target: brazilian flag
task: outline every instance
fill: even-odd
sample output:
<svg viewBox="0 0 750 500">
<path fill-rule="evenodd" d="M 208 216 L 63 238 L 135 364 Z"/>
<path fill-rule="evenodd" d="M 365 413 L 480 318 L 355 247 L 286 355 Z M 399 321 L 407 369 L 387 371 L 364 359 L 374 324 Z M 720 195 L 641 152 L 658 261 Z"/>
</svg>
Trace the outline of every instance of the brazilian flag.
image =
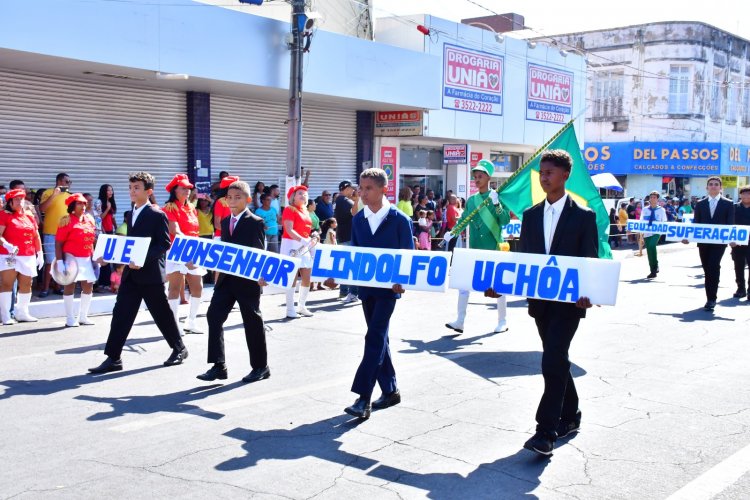
<svg viewBox="0 0 750 500">
<path fill-rule="evenodd" d="M 579 205 L 588 207 L 595 212 L 599 239 L 599 257 L 612 259 L 612 255 L 608 240 L 609 217 L 600 195 L 599 190 L 593 183 L 587 168 L 571 121 L 567 124 L 546 144 L 540 149 L 502 185 L 499 191 L 503 204 L 520 217 L 524 210 L 544 200 L 546 196 L 541 187 L 539 180 L 540 159 L 543 151 L 550 149 L 561 149 L 567 151 L 573 159 L 573 164 L 570 176 L 566 183 L 566 191 Z"/>
</svg>

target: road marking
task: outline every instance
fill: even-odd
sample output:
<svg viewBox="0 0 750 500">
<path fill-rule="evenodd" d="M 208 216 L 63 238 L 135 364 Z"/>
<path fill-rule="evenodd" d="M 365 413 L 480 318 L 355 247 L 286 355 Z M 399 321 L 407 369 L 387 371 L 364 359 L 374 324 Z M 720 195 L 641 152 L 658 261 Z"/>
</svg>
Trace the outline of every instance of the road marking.
<svg viewBox="0 0 750 500">
<path fill-rule="evenodd" d="M 297 396 L 349 384 L 351 380 L 351 375 L 324 382 L 310 384 L 303 386 L 251 397 L 231 400 L 197 409 L 193 409 L 177 413 L 166 413 L 158 415 L 151 415 L 147 417 L 111 427 L 109 429 L 123 434 L 178 421 L 194 416 L 207 416 L 229 410 L 278 399 Z M 483 351 L 464 351 L 437 357 L 432 357 L 427 364 L 422 361 L 402 364 L 399 370 L 409 374 L 409 376 L 431 370 L 445 361 L 457 359 L 470 355 L 479 353 Z M 416 365 L 422 365 L 415 369 Z"/>
<path fill-rule="evenodd" d="M 720 493 L 733 484 L 741 477 L 750 470 L 750 444 L 716 465 L 685 485 L 666 499 L 669 500 L 691 500 L 710 499 Z"/>
</svg>

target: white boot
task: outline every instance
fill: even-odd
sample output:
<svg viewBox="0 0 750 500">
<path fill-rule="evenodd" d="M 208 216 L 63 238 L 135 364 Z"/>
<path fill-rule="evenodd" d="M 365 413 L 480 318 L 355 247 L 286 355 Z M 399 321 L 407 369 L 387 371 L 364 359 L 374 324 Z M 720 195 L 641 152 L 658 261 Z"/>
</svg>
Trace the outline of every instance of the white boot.
<svg viewBox="0 0 750 500">
<path fill-rule="evenodd" d="M 459 292 L 457 308 L 457 319 L 450 323 L 446 323 L 446 327 L 454 330 L 460 333 L 463 333 L 464 325 L 464 321 L 466 316 L 466 312 L 469 299 L 469 292 L 462 290 Z"/>
<path fill-rule="evenodd" d="M 178 314 L 178 310 L 180 302 L 180 297 L 175 299 L 168 299 L 169 307 L 172 312 L 179 331 L 181 336 L 184 336 L 184 332 L 179 323 Z"/>
<path fill-rule="evenodd" d="M 28 309 L 31 296 L 31 293 L 17 293 L 17 302 L 15 312 L 15 318 L 20 322 L 36 322 L 39 320 L 35 317 L 31 316 Z"/>
<path fill-rule="evenodd" d="M 74 301 L 74 295 L 64 295 L 63 298 L 67 317 L 66 322 L 66 327 L 78 327 L 79 324 L 76 318 L 75 312 Z"/>
<path fill-rule="evenodd" d="M 507 304 L 506 305 L 507 300 L 505 295 L 498 297 L 497 301 L 498 323 L 494 330 L 495 333 L 499 333 L 507 331 L 508 329 L 506 318 Z"/>
<path fill-rule="evenodd" d="M 200 307 L 201 301 L 201 297 L 195 297 L 191 296 L 189 300 L 190 307 L 189 314 L 184 330 L 191 333 L 196 334 L 202 334 L 204 333 L 196 324 L 197 315 Z"/>
<path fill-rule="evenodd" d="M 294 305 L 295 285 L 286 291 L 286 317 L 292 319 L 298 318 L 299 316 L 296 311 Z"/>
<path fill-rule="evenodd" d="M 11 325 L 17 322 L 11 318 L 10 314 L 10 310 L 12 298 L 12 292 L 2 292 L 0 295 L 0 317 L 3 325 Z"/>
<path fill-rule="evenodd" d="M 309 311 L 306 307 L 306 302 L 309 291 L 309 287 L 300 285 L 300 291 L 297 311 L 299 315 L 307 317 L 313 316 L 313 313 Z"/>
<path fill-rule="evenodd" d="M 80 297 L 80 305 L 79 318 L 78 320 L 80 325 L 94 325 L 95 323 L 88 318 L 88 314 L 92 300 L 93 294 L 86 294 L 82 293 Z"/>
</svg>

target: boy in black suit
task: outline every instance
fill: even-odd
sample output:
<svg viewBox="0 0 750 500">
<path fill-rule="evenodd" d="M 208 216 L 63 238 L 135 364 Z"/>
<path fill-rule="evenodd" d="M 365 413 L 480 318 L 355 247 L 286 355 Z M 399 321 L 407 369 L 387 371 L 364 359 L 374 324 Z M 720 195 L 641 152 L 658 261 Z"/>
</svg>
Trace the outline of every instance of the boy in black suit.
<svg viewBox="0 0 750 500">
<path fill-rule="evenodd" d="M 212 381 L 219 379 L 227 379 L 228 373 L 225 360 L 224 337 L 223 325 L 236 302 L 239 303 L 252 370 L 249 374 L 241 379 L 246 383 L 256 382 L 270 377 L 270 370 L 267 364 L 267 352 L 264 325 L 260 309 L 260 294 L 265 282 L 262 278 L 258 282 L 248 279 L 219 272 L 213 294 L 207 313 L 207 320 L 209 328 L 208 349 L 208 362 L 215 364 L 206 372 L 196 377 L 201 380 Z M 265 250 L 265 227 L 263 219 L 250 212 L 246 205 L 251 198 L 250 186 L 244 181 L 235 181 L 228 187 L 225 199 L 231 212 L 230 216 L 221 220 L 221 241 Z"/>
<path fill-rule="evenodd" d="M 529 299 L 528 313 L 534 318 L 543 344 L 542 371 L 544 382 L 544 392 L 536 413 L 536 434 L 524 444 L 524 448 L 546 455 L 551 455 L 555 440 L 577 431 L 580 427 L 581 413 L 578 409 L 578 397 L 570 369 L 568 350 L 581 318 L 585 317 L 586 309 L 591 307 L 590 299 L 581 296 L 575 304 L 534 299 Z M 539 182 L 546 195 L 546 200 L 526 210 L 523 215 L 520 245 L 520 252 L 566 256 L 598 258 L 598 237 L 595 212 L 580 206 L 565 192 L 565 183 L 569 177 L 572 167 L 572 158 L 565 150 L 550 150 L 543 153 L 540 162 Z"/>
<path fill-rule="evenodd" d="M 732 202 L 721 195 L 722 181 L 719 176 L 712 176 L 707 179 L 707 189 L 708 195 L 696 204 L 694 214 L 693 223 L 709 224 L 734 225 L 735 210 Z M 705 291 L 707 299 L 704 309 L 708 311 L 713 311 L 716 304 L 720 273 L 720 264 L 727 245 L 707 243 L 698 243 L 699 254 L 705 277 Z M 731 243 L 730 247 L 735 247 L 736 243 Z M 683 243 L 688 243 L 688 240 L 683 240 Z"/>
<path fill-rule="evenodd" d="M 108 358 L 99 366 L 88 370 L 92 373 L 97 374 L 123 370 L 121 352 L 140 308 L 141 300 L 145 302 L 157 326 L 172 349 L 172 353 L 164 363 L 165 367 L 180 364 L 188 357 L 188 352 L 181 339 L 179 329 L 168 303 L 164 288 L 165 276 L 165 253 L 170 247 L 170 241 L 167 217 L 163 212 L 153 207 L 149 202 L 155 183 L 155 178 L 147 172 L 139 172 L 129 175 L 129 191 L 131 200 L 134 204 L 130 217 L 126 219 L 128 236 L 151 238 L 146 258 L 142 267 L 137 266 L 131 262 L 124 270 L 112 315 L 111 327 L 104 353 Z"/>
</svg>

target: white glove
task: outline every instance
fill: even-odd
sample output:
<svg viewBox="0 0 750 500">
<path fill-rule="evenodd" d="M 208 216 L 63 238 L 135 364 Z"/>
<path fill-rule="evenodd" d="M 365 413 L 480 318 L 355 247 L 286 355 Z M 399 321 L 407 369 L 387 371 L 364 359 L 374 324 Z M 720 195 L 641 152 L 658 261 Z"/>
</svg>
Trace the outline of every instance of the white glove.
<svg viewBox="0 0 750 500">
<path fill-rule="evenodd" d="M 443 238 L 446 244 L 450 242 L 454 237 L 454 235 L 449 231 L 447 232 L 446 232 Z"/>
<path fill-rule="evenodd" d="M 310 244 L 311 240 L 310 238 L 306 238 L 302 237 L 300 240 L 300 244 L 301 243 L 306 246 L 307 246 Z"/>
<path fill-rule="evenodd" d="M 499 203 L 499 197 L 497 191 L 493 190 L 490 190 L 489 197 L 492 201 L 493 204 L 496 205 Z"/>
<path fill-rule="evenodd" d="M 56 266 L 57 270 L 60 274 L 64 274 L 66 272 L 66 268 L 65 263 L 63 260 L 57 260 L 56 262 Z"/>
<path fill-rule="evenodd" d="M 13 254 L 18 251 L 18 247 L 6 241 L 3 243 L 3 247 L 11 254 Z"/>
<path fill-rule="evenodd" d="M 44 266 L 44 256 L 43 251 L 39 250 L 36 254 L 36 261 L 37 267 L 40 271 Z"/>
</svg>

